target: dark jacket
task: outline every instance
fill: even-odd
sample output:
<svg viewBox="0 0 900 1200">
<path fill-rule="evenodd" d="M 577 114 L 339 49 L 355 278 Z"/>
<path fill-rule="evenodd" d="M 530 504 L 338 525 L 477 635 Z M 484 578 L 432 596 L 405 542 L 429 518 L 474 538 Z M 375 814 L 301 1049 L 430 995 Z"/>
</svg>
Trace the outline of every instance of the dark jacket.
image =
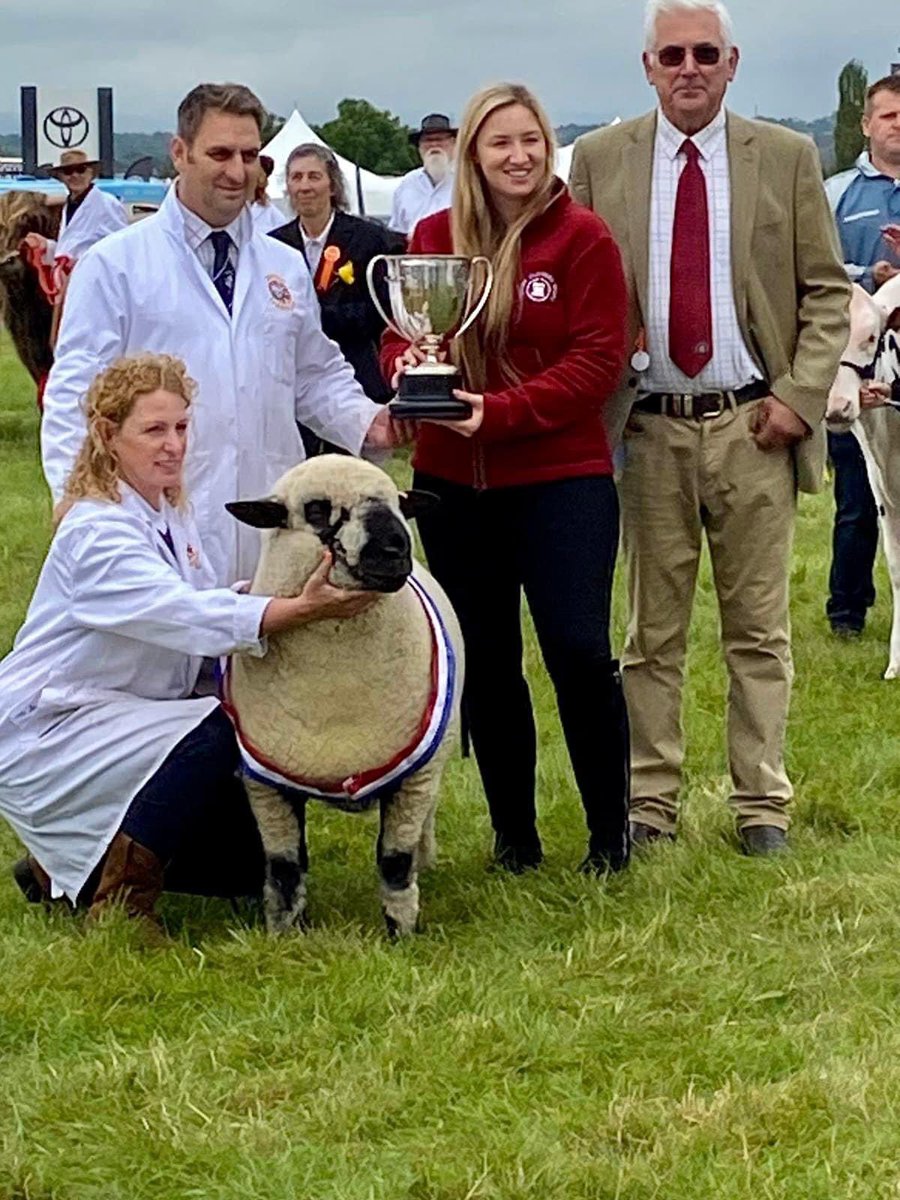
<svg viewBox="0 0 900 1200">
<path fill-rule="evenodd" d="M 602 417 L 604 403 L 617 386 L 626 354 L 626 292 L 619 251 L 604 221 L 574 202 L 561 182 L 550 205 L 524 229 L 521 238 L 521 268 L 516 298 L 509 321 L 508 354 L 520 382 L 509 382 L 496 362 L 487 364 L 483 425 L 470 440 L 438 424 L 420 424 L 413 464 L 425 473 L 478 488 L 501 487 L 582 476 L 612 474 L 612 462 Z M 444 254 L 453 252 L 449 210 L 421 219 L 411 239 L 410 253 Z M 381 365 L 386 376 L 394 370 L 394 360 L 408 345 L 389 330 L 382 338 Z"/>
<path fill-rule="evenodd" d="M 334 246 L 341 252 L 331 266 L 330 277 L 323 288 L 323 270 L 327 260 L 324 252 L 314 281 L 321 308 L 322 327 L 327 336 L 336 342 L 353 369 L 357 379 L 368 396 L 379 403 L 390 399 L 392 393 L 381 372 L 378 359 L 378 341 L 385 326 L 370 298 L 366 284 L 366 268 L 376 254 L 402 252 L 406 242 L 377 223 L 336 211 L 326 247 Z M 297 218 L 272 231 L 268 235 L 303 253 L 303 243 Z M 342 269 L 347 273 L 352 263 L 352 282 L 348 283 L 339 273 Z"/>
</svg>

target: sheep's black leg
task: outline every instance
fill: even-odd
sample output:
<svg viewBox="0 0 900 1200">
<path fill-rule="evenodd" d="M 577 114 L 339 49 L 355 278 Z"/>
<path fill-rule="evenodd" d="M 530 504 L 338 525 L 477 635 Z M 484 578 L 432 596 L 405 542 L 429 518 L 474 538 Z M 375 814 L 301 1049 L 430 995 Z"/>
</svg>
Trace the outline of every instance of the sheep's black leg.
<svg viewBox="0 0 900 1200">
<path fill-rule="evenodd" d="M 264 888 L 266 924 L 269 932 L 281 932 L 304 924 L 306 905 L 306 878 L 308 859 L 305 838 L 305 804 L 301 801 L 288 801 L 277 790 L 249 778 L 246 783 L 251 806 L 258 824 L 266 858 L 266 878 Z"/>
<path fill-rule="evenodd" d="M 377 857 L 381 880 L 381 902 L 388 932 L 391 937 L 400 937 L 415 932 L 419 913 L 418 854 L 420 845 L 433 813 L 435 780 L 431 772 L 424 771 L 407 780 L 396 794 L 381 803 L 381 827 L 378 843 Z"/>
</svg>

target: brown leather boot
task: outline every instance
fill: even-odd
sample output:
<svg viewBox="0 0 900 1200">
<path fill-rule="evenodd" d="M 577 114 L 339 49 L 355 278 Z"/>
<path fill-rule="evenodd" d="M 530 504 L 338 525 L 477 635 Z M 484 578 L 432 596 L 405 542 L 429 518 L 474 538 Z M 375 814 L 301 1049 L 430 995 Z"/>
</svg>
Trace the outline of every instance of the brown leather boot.
<svg viewBox="0 0 900 1200">
<path fill-rule="evenodd" d="M 121 832 L 115 835 L 107 853 L 102 872 L 89 912 L 89 920 L 95 920 L 112 905 L 121 905 L 128 916 L 143 921 L 162 933 L 162 924 L 155 911 L 155 905 L 163 891 L 164 877 L 164 866 L 154 853 Z"/>
</svg>

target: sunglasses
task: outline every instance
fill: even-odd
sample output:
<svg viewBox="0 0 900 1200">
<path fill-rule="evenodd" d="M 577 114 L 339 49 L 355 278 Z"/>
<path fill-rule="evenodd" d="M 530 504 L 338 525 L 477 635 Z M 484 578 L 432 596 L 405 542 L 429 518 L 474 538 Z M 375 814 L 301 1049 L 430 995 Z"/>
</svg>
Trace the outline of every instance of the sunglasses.
<svg viewBox="0 0 900 1200">
<path fill-rule="evenodd" d="M 65 177 L 77 174 L 81 174 L 91 169 L 86 165 L 72 165 L 58 168 L 58 173 Z"/>
<path fill-rule="evenodd" d="M 701 43 L 689 48 L 677 45 L 667 45 L 656 51 L 657 60 L 663 67 L 678 67 L 684 63 L 688 49 L 690 49 L 695 63 L 700 66 L 714 66 L 719 62 L 721 55 L 719 47 L 709 43 Z"/>
</svg>

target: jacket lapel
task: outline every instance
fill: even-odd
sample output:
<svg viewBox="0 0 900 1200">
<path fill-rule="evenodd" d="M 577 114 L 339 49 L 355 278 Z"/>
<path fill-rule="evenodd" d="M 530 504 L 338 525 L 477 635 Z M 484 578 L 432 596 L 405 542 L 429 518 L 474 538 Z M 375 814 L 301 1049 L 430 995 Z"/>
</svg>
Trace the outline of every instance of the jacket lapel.
<svg viewBox="0 0 900 1200">
<path fill-rule="evenodd" d="M 305 257 L 305 253 L 302 239 L 299 228 L 298 220 L 295 217 L 292 221 L 269 234 L 276 240 L 283 242 L 301 253 Z"/>
<path fill-rule="evenodd" d="M 656 125 L 656 113 L 652 112 L 636 123 L 631 135 L 632 142 L 623 149 L 623 163 L 625 188 L 624 199 L 627 206 L 627 221 L 629 253 L 642 320 L 647 310 L 650 211 L 652 184 L 653 155 Z"/>
<path fill-rule="evenodd" d="M 749 272 L 751 246 L 757 205 L 759 170 L 759 149 L 752 123 L 729 112 L 727 116 L 727 141 L 729 161 L 730 184 L 732 281 L 739 322 L 746 339 L 747 335 L 747 283 Z"/>
</svg>

